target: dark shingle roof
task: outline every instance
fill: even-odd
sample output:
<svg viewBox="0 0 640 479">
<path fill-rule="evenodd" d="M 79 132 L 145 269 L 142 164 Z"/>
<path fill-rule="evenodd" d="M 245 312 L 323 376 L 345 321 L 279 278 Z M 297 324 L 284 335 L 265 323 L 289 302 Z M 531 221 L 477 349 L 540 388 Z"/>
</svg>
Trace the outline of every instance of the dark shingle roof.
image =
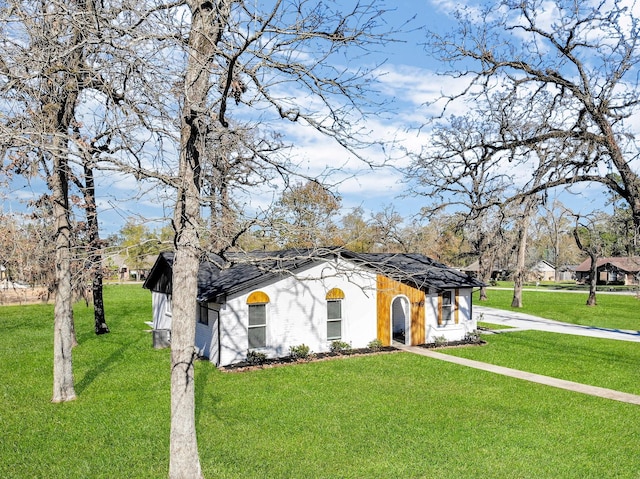
<svg viewBox="0 0 640 479">
<path fill-rule="evenodd" d="M 153 291 L 171 294 L 172 290 L 172 268 L 175 255 L 174 252 L 161 252 L 156 261 L 142 287 Z M 225 263 L 223 259 L 217 255 L 209 254 L 206 259 L 200 262 L 198 274 L 198 296 L 200 296 L 200 292 L 206 289 L 220 273 L 221 269 Z"/>
<path fill-rule="evenodd" d="M 370 253 L 355 253 L 337 248 L 320 250 L 293 249 L 271 252 L 257 252 L 229 255 L 226 262 L 218 256 L 211 255 L 201 263 L 198 275 L 198 301 L 220 301 L 223 297 L 257 286 L 273 279 L 289 275 L 300 269 L 338 256 L 374 272 L 421 289 L 431 288 L 440 289 L 447 289 L 459 287 L 482 287 L 483 283 L 468 275 L 420 254 Z M 173 253 L 161 253 L 143 287 L 157 291 L 171 293 L 170 277 L 173 260 Z M 163 289 L 156 286 L 164 285 Z"/>
<path fill-rule="evenodd" d="M 219 275 L 205 288 L 199 291 L 199 299 L 213 301 L 221 298 L 266 282 L 272 279 L 288 275 L 301 268 L 311 265 L 320 259 L 319 254 L 312 254 L 312 250 L 289 249 L 280 251 L 270 252 L 265 251 L 233 254 L 228 256 L 229 264 L 221 270 Z"/>
<path fill-rule="evenodd" d="M 458 270 L 451 268 L 424 255 L 413 253 L 408 254 L 382 253 L 356 253 L 346 252 L 342 255 L 351 259 L 367 268 L 398 281 L 410 284 L 420 289 L 430 288 L 443 289 L 459 287 L 482 287 L 484 283 Z"/>
</svg>

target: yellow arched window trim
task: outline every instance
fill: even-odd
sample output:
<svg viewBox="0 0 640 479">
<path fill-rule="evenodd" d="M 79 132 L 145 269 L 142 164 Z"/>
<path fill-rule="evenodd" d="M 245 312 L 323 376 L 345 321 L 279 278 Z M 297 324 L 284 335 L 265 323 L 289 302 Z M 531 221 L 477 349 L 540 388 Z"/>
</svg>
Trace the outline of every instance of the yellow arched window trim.
<svg viewBox="0 0 640 479">
<path fill-rule="evenodd" d="M 329 300 L 341 300 L 345 298 L 345 294 L 341 289 L 337 288 L 333 288 L 327 292 L 326 299 Z"/>
<path fill-rule="evenodd" d="M 269 296 L 265 293 L 261 291 L 254 291 L 248 296 L 247 300 L 247 304 L 263 304 L 271 302 Z"/>
</svg>

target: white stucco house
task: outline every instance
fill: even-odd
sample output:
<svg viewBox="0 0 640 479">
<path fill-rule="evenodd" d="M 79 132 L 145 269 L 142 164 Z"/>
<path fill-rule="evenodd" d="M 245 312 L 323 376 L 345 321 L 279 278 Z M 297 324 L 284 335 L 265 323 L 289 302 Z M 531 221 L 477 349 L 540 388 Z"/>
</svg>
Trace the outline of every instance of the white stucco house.
<svg viewBox="0 0 640 479">
<path fill-rule="evenodd" d="M 218 366 L 230 365 L 245 360 L 249 350 L 261 351 L 269 357 L 287 357 L 291 346 L 307 345 L 315 352 L 328 352 L 331 342 L 337 340 L 347 342 L 354 348 L 366 347 L 376 337 L 386 346 L 397 340 L 413 345 L 431 342 L 444 336 L 449 341 L 462 339 L 478 327 L 472 315 L 472 291 L 483 283 L 465 274 L 420 254 L 363 254 L 337 249 L 326 249 L 322 251 L 292 250 L 235 255 L 225 260 L 213 254 L 201 263 L 198 275 L 197 317 L 195 343 L 199 353 Z M 153 314 L 153 329 L 171 329 L 171 304 L 172 284 L 173 252 L 166 252 L 159 255 L 144 284 L 152 292 Z"/>
</svg>

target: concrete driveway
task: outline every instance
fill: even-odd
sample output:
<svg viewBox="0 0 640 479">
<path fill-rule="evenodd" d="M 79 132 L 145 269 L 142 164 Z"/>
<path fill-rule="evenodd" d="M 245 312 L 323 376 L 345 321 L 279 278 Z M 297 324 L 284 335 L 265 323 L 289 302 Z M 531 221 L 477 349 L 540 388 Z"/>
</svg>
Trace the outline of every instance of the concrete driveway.
<svg viewBox="0 0 640 479">
<path fill-rule="evenodd" d="M 473 317 L 479 321 L 500 325 L 508 326 L 516 329 L 512 330 L 508 329 L 499 332 L 506 332 L 522 330 L 535 330 L 601 338 L 636 342 L 640 342 L 640 331 L 611 329 L 577 325 L 550 320 L 522 313 L 507 311 L 480 306 L 476 302 L 473 306 Z"/>
</svg>

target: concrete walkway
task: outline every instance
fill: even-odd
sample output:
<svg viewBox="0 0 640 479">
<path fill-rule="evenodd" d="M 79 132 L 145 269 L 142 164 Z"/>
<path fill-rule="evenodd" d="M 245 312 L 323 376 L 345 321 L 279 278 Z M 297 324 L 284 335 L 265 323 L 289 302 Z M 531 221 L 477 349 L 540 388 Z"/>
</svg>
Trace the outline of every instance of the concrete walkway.
<svg viewBox="0 0 640 479">
<path fill-rule="evenodd" d="M 523 371 L 490 364 L 440 353 L 427 349 L 415 346 L 407 346 L 402 344 L 394 343 L 394 346 L 402 350 L 424 356 L 460 365 L 537 383 L 571 391 L 628 403 L 640 405 L 640 396 L 632 394 L 599 387 L 587 385 Z"/>
<path fill-rule="evenodd" d="M 506 326 L 514 329 L 495 330 L 491 332 L 497 334 L 526 330 L 534 330 L 626 341 L 640 342 L 640 331 L 621 330 L 575 325 L 546 319 L 522 313 L 501 310 L 474 305 L 473 310 L 474 317 L 479 321 Z M 394 346 L 399 349 L 424 356 L 486 371 L 550 386 L 581 393 L 623 402 L 640 405 L 640 396 L 632 394 L 555 378 L 491 364 L 444 354 L 431 350 L 414 346 L 408 346 L 394 342 Z"/>
<path fill-rule="evenodd" d="M 473 304 L 473 315 L 476 320 L 494 324 L 508 326 L 516 329 L 506 329 L 493 332 L 509 332 L 521 330 L 536 330 L 559 333 L 627 341 L 640 342 L 640 331 L 612 329 L 577 325 L 550 320 L 518 312 L 507 311 L 480 306 Z"/>
</svg>

